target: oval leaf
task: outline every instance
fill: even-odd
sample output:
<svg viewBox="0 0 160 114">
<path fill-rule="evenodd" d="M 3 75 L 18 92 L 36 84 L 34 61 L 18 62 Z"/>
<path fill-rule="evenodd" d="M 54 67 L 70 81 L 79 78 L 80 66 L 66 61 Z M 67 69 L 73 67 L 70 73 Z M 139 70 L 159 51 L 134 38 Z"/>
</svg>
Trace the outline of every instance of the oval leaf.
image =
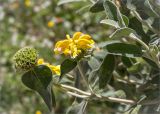
<svg viewBox="0 0 160 114">
<path fill-rule="evenodd" d="M 67 59 L 63 61 L 61 65 L 61 69 L 60 67 L 61 71 L 61 75 L 60 78 L 61 80 L 62 76 L 69 72 L 77 66 L 77 62 L 73 60 L 69 59 Z"/>
<path fill-rule="evenodd" d="M 108 52 L 114 55 L 126 56 L 127 57 L 141 57 L 142 56 L 142 52 L 141 48 L 136 45 L 131 44 L 119 43 L 114 43 L 106 45 L 106 50 L 107 48 Z"/>
<path fill-rule="evenodd" d="M 95 4 L 94 3 L 92 7 L 91 5 L 90 12 L 95 13 L 99 12 L 104 10 L 103 4 L 103 0 L 98 0 Z"/>
<path fill-rule="evenodd" d="M 52 72 L 47 66 L 41 65 L 39 66 L 37 66 L 33 69 L 27 72 L 22 76 L 22 80 L 23 84 L 29 88 L 34 90 L 38 92 L 41 96 L 47 105 L 50 110 L 52 110 L 52 106 L 55 106 L 55 101 L 54 94 L 51 87 L 52 77 Z"/>
<path fill-rule="evenodd" d="M 91 57 L 89 61 L 88 62 L 89 66 L 93 69 L 91 70 L 98 69 L 100 65 L 100 64 L 98 60 L 94 57 Z"/>
<path fill-rule="evenodd" d="M 60 0 L 58 3 L 58 5 L 61 5 L 73 2 L 79 2 L 84 0 Z"/>
<path fill-rule="evenodd" d="M 150 59 L 146 57 L 143 57 L 143 58 L 148 64 L 152 66 L 152 68 L 159 69 L 158 65 L 153 61 Z"/>
<path fill-rule="evenodd" d="M 134 33 L 136 33 L 133 29 L 129 28 L 121 28 L 117 30 L 109 36 L 110 38 L 115 39 L 121 38 L 129 36 L 129 34 Z"/>
<path fill-rule="evenodd" d="M 85 113 L 85 109 L 87 105 L 88 101 L 82 101 L 82 102 L 78 104 L 77 102 L 74 102 L 72 106 L 68 108 L 67 112 L 65 113 L 68 114 L 84 114 Z"/>
<path fill-rule="evenodd" d="M 122 15 L 120 11 L 116 5 L 112 2 L 108 0 L 107 0 L 105 1 L 104 1 L 103 5 L 106 13 L 109 19 L 113 20 L 118 21 L 118 22 L 121 27 L 125 27 L 125 24 L 123 20 Z"/>
<path fill-rule="evenodd" d="M 107 19 L 103 20 L 99 23 L 102 23 L 116 28 L 120 28 L 117 22 L 113 20 Z"/>
<path fill-rule="evenodd" d="M 98 71 L 99 79 L 99 88 L 104 88 L 105 87 L 107 83 L 109 83 L 110 80 L 112 76 L 112 73 L 115 67 L 115 59 L 113 55 L 110 54 L 106 55 L 106 56 L 103 61 Z"/>
<path fill-rule="evenodd" d="M 122 16 L 123 20 L 126 26 L 130 25 L 129 24 L 129 20 L 127 16 L 123 15 Z"/>
</svg>

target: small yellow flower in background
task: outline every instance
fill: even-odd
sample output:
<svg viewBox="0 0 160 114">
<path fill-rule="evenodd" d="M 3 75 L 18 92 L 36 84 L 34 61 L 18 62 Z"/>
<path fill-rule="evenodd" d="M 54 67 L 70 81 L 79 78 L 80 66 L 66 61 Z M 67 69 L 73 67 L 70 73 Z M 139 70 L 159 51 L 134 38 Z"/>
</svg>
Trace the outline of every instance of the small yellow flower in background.
<svg viewBox="0 0 160 114">
<path fill-rule="evenodd" d="M 31 1 L 29 0 L 25 0 L 25 6 L 30 7 L 31 5 Z"/>
<path fill-rule="evenodd" d="M 34 113 L 37 114 L 42 114 L 42 112 L 38 110 Z"/>
<path fill-rule="evenodd" d="M 82 32 L 77 32 L 73 35 L 72 39 L 69 35 L 66 35 L 67 39 L 59 41 L 56 43 L 54 51 L 57 54 L 62 54 L 62 53 L 66 55 L 70 55 L 71 57 L 75 58 L 80 54 L 83 52 L 85 52 L 94 47 L 94 42 L 91 37 L 91 36 L 87 34 L 83 34 Z"/>
<path fill-rule="evenodd" d="M 40 58 L 42 59 L 38 59 L 37 64 L 38 65 L 45 65 L 49 67 L 53 73 L 58 74 L 56 75 L 60 75 L 60 65 L 55 66 L 48 63 L 44 62 L 44 59 Z"/>
<path fill-rule="evenodd" d="M 55 23 L 53 21 L 49 21 L 47 24 L 48 27 L 50 28 L 54 27 Z"/>
</svg>

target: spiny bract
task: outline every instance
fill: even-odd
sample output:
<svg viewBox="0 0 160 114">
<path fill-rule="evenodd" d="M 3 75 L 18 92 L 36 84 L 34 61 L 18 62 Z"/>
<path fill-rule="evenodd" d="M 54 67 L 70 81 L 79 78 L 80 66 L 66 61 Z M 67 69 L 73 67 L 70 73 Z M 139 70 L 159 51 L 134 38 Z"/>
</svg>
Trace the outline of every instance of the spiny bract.
<svg viewBox="0 0 160 114">
<path fill-rule="evenodd" d="M 16 52 L 13 58 L 15 66 L 15 67 L 17 70 L 21 70 L 25 71 L 30 69 L 34 67 L 35 65 L 36 67 L 38 55 L 37 51 L 33 48 L 29 47 L 25 47 Z"/>
</svg>

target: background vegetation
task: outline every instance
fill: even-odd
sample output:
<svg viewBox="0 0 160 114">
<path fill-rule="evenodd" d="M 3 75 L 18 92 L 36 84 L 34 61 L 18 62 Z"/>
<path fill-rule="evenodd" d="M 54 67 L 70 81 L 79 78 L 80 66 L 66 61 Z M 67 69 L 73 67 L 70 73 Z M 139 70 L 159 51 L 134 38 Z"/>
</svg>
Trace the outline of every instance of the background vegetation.
<svg viewBox="0 0 160 114">
<path fill-rule="evenodd" d="M 117 28 L 116 23 L 112 23 L 112 21 L 106 21 L 106 13 L 101 3 L 96 4 L 96 0 L 76 0 L 72 3 L 64 3 L 70 0 L 0 0 L 0 114 L 34 114 L 38 109 L 44 114 L 48 114 L 50 113 L 43 101 L 38 94 L 34 94 L 34 92 L 26 87 L 22 84 L 20 74 L 16 73 L 13 67 L 12 60 L 14 53 L 24 46 L 33 46 L 39 51 L 39 55 L 49 62 L 56 64 L 60 64 L 64 59 L 63 57 L 53 54 L 53 49 L 55 42 L 61 39 L 64 39 L 66 34 L 72 34 L 76 31 L 79 31 L 90 34 L 96 43 L 100 48 L 106 45 L 106 41 L 110 41 L 109 37 Z M 146 105 L 142 107 L 138 114 L 158 114 L 160 111 L 160 103 L 154 103 L 154 101 L 159 101 L 159 79 L 160 75 L 158 64 L 160 58 L 159 54 L 160 36 L 160 12 L 159 14 L 160 6 L 160 0 L 115 0 L 116 5 L 120 8 L 121 13 L 124 15 L 125 25 L 130 28 L 134 29 L 141 38 L 142 41 L 148 45 L 152 53 L 152 58 L 146 59 L 144 58 L 132 59 L 132 65 L 122 60 L 129 60 L 125 57 L 122 59 L 118 56 L 116 56 L 117 64 L 116 70 L 120 76 L 118 79 L 119 81 L 112 79 L 109 83 L 109 85 L 114 87 L 114 91 L 103 91 L 103 94 L 110 95 L 114 94 L 115 96 L 137 100 L 141 100 L 145 99 L 147 103 L 152 101 L 154 105 Z M 117 114 L 129 108 L 126 106 L 111 102 L 106 101 L 102 102 L 98 101 L 89 102 L 86 110 L 86 114 Z M 55 109 L 55 114 L 65 114 L 74 101 L 74 97 L 69 96 L 55 88 L 54 87 L 57 105 Z M 101 63 L 104 57 L 104 53 L 101 52 L 94 55 Z M 127 41 L 132 44 L 141 45 L 133 41 Z M 127 30 L 122 36 L 131 34 Z M 139 105 L 133 106 L 135 110 L 139 109 Z M 78 105 L 73 104 L 74 109 L 78 109 Z M 133 82 L 128 82 L 127 78 L 135 81 Z M 138 112 L 133 112 L 133 109 L 131 114 L 135 114 Z M 129 10 L 133 10 L 132 14 Z M 138 18 L 139 14 L 141 18 Z M 119 37 L 122 34 L 118 34 Z M 158 51 L 156 50 L 158 46 Z"/>
</svg>

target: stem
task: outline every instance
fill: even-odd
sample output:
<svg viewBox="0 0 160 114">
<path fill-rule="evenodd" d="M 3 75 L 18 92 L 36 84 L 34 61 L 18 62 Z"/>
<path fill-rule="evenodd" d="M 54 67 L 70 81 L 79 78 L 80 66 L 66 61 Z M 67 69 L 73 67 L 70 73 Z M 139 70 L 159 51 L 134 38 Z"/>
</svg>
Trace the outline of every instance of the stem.
<svg viewBox="0 0 160 114">
<path fill-rule="evenodd" d="M 115 70 L 113 73 L 113 74 L 118 81 L 122 81 L 130 84 L 142 85 L 142 84 L 137 82 L 133 80 L 127 79 L 122 78 Z"/>
<path fill-rule="evenodd" d="M 117 102 L 130 104 L 135 104 L 135 101 L 131 100 L 123 99 L 118 98 L 108 97 L 107 99 L 108 101 Z"/>
<path fill-rule="evenodd" d="M 92 99 L 96 99 L 104 101 L 107 101 L 120 103 L 131 104 L 135 104 L 136 102 L 132 100 L 123 99 L 119 98 L 109 97 L 105 97 L 98 94 L 94 94 L 94 95 L 89 92 L 86 92 L 70 86 L 61 84 L 60 85 L 56 84 L 54 85 L 56 86 L 62 90 L 66 92 L 66 93 L 71 95 L 74 96 L 85 99 L 90 99 L 88 98 Z M 76 93 L 69 91 L 70 90 L 74 90 Z"/>
<path fill-rule="evenodd" d="M 85 95 L 81 95 L 68 91 L 67 92 L 67 93 L 73 96 L 85 99 L 89 97 Z"/>
<path fill-rule="evenodd" d="M 71 88 L 75 88 L 70 86 L 65 85 L 61 85 L 55 84 L 53 85 L 57 87 L 62 91 L 65 92 L 70 95 L 80 98 L 84 98 L 83 99 L 90 97 L 86 95 L 81 95 L 70 91 L 69 92 L 68 87 Z M 78 90 L 78 91 L 80 90 L 76 89 L 74 90 Z M 84 93 L 86 92 L 81 92 Z"/>
<path fill-rule="evenodd" d="M 79 89 L 75 88 L 74 87 L 62 84 L 60 86 L 64 88 L 72 90 L 82 94 L 90 96 L 91 94 L 87 92 L 85 92 Z"/>
<path fill-rule="evenodd" d="M 96 96 L 99 100 L 103 100 L 104 102 L 104 100 L 114 102 L 120 103 L 131 104 L 135 104 L 136 102 L 132 100 L 123 99 L 119 98 L 110 97 L 106 97 L 96 94 Z"/>
<path fill-rule="evenodd" d="M 73 79 L 75 78 L 73 76 L 69 74 L 65 74 L 68 78 Z"/>
<path fill-rule="evenodd" d="M 93 93 L 94 93 L 92 89 L 85 76 L 81 68 L 81 66 L 79 62 L 77 66 L 78 66 L 78 69 L 82 78 L 85 83 L 89 88 L 92 94 Z"/>
</svg>

